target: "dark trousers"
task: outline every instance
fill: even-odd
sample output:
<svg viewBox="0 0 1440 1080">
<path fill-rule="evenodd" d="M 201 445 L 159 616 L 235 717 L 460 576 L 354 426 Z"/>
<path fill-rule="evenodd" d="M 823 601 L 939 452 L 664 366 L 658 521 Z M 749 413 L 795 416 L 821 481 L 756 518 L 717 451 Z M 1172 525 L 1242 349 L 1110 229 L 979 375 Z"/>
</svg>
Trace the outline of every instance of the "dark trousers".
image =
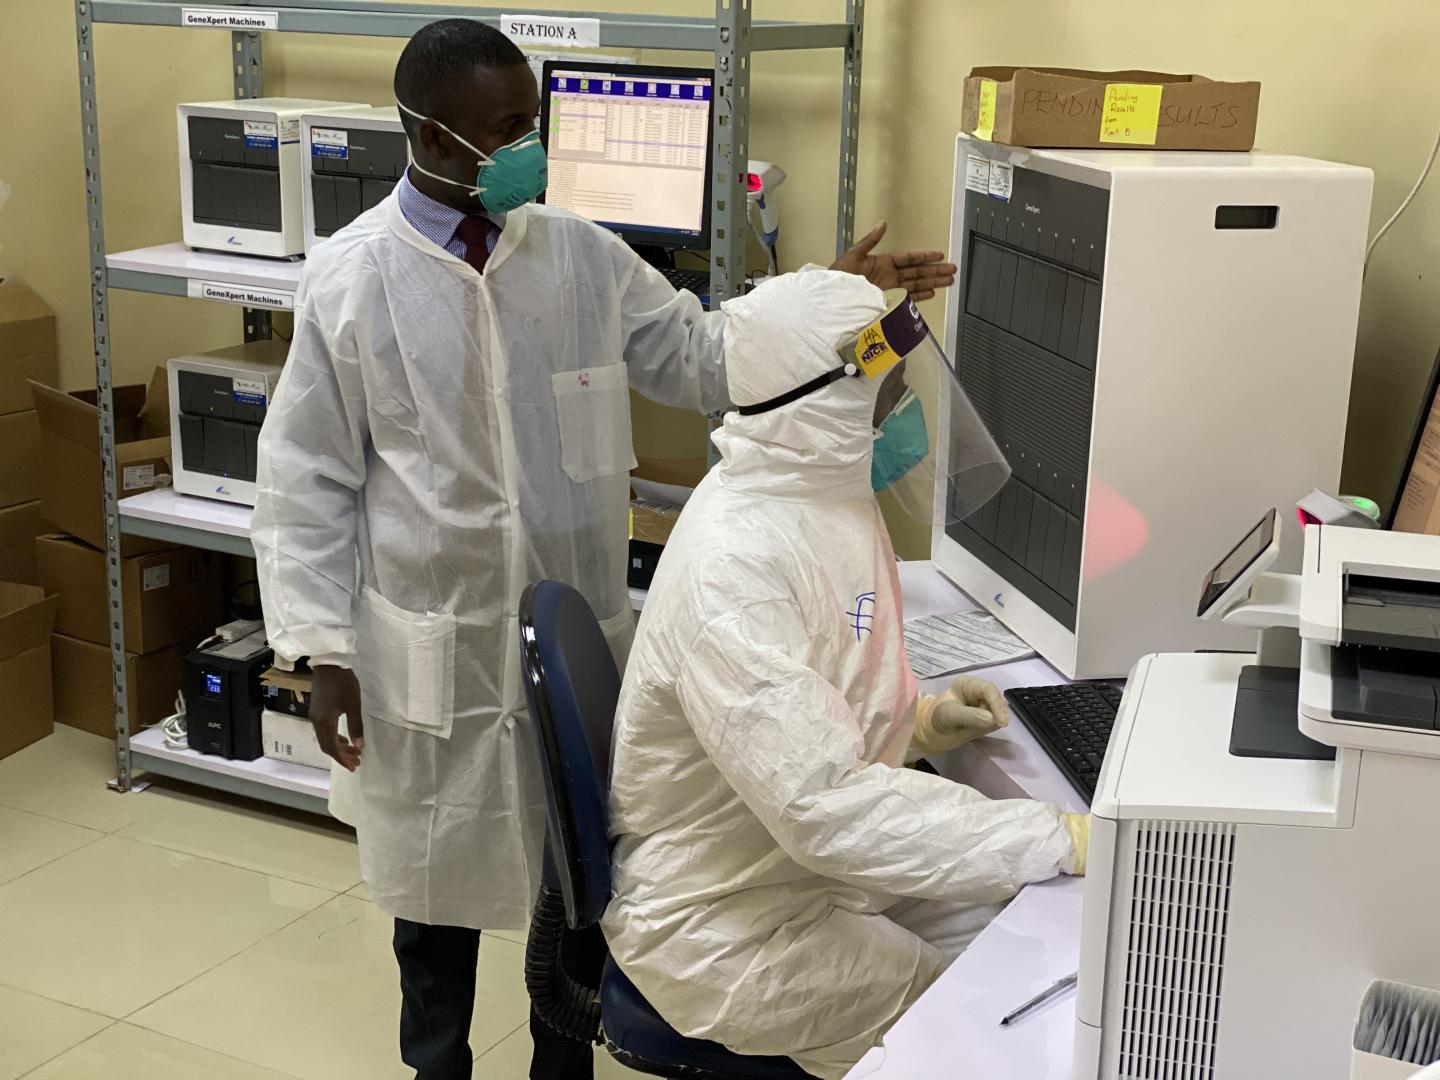
<svg viewBox="0 0 1440 1080">
<path fill-rule="evenodd" d="M 425 925 L 396 918 L 393 947 L 399 964 L 402 996 L 400 1031 L 401 1059 L 416 1072 L 416 1080 L 472 1080 L 473 1057 L 468 1041 L 475 999 L 475 980 L 481 931 L 466 928 Z M 530 1074 L 531 1080 L 589 1080 L 593 1075 L 593 1047 L 554 1032 L 531 1011 L 530 1029 L 534 1047 Z M 598 959 L 589 956 L 584 967 L 593 968 L 596 977 L 604 956 L 602 947 Z"/>
</svg>

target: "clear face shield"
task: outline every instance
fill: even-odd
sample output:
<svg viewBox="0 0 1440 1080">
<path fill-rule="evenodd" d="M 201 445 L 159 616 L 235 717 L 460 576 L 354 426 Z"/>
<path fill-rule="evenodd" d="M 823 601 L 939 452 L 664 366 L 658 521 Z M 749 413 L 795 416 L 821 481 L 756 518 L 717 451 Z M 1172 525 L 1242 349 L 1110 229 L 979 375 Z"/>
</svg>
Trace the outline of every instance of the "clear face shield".
<svg viewBox="0 0 1440 1080">
<path fill-rule="evenodd" d="M 915 519 L 929 525 L 950 525 L 971 515 L 999 493 L 1011 474 L 1009 465 L 959 383 L 956 371 L 912 300 L 905 298 L 839 348 L 840 360 L 868 378 L 881 380 L 872 423 L 876 431 L 872 462 L 872 488 L 891 493 L 899 505 Z"/>
</svg>

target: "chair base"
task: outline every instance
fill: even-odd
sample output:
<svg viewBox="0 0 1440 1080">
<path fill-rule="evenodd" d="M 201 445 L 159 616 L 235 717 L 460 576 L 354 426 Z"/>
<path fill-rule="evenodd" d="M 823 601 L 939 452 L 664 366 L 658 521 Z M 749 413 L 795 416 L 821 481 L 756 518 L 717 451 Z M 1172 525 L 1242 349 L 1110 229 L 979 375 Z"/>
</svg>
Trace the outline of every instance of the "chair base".
<svg viewBox="0 0 1440 1080">
<path fill-rule="evenodd" d="M 598 989 L 575 980 L 565 967 L 563 948 L 568 930 L 563 892 L 558 888 L 542 884 L 533 913 L 525 952 L 525 978 L 528 993 L 535 1013 L 546 1026 L 565 1036 L 580 1042 L 600 1043 L 600 1005 Z"/>
</svg>

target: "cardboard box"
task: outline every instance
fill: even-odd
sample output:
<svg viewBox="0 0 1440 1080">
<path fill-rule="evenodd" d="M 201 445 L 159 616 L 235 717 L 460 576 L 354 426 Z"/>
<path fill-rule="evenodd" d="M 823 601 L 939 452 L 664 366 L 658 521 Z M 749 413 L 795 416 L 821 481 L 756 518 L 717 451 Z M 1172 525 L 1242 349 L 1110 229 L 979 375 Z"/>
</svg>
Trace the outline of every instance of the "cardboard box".
<svg viewBox="0 0 1440 1080">
<path fill-rule="evenodd" d="M 101 736 L 113 738 L 116 711 L 113 699 L 109 647 L 54 634 L 52 638 L 54 677 L 55 717 L 57 721 Z M 173 646 L 147 655 L 127 654 L 127 680 L 131 735 L 166 718 L 174 712 L 175 699 L 182 684 L 187 646 Z"/>
<path fill-rule="evenodd" d="M 0 711 L 0 759 L 52 733 L 54 718 L 51 669 L 51 630 L 56 610 L 56 598 L 47 597 L 38 586 L 0 582 L 0 686 L 4 686 L 5 706 Z"/>
<path fill-rule="evenodd" d="M 1254 147 L 1260 90 L 1260 82 L 1217 82 L 1198 75 L 1181 75 L 1142 70 L 1102 72 L 1069 68 L 976 67 L 965 81 L 962 110 L 962 130 L 997 142 L 1024 147 L 1115 149 L 1146 147 L 1180 150 L 1247 151 Z"/>
<path fill-rule="evenodd" d="M 631 474 L 631 540 L 661 546 L 667 542 L 686 500 L 705 474 L 706 466 L 704 459 L 647 459 L 639 459 Z"/>
<path fill-rule="evenodd" d="M 52 386 L 58 382 L 58 354 L 54 312 L 35 293 L 20 284 L 0 284 L 0 415 L 31 410 L 33 406 L 28 384 L 31 379 Z"/>
<path fill-rule="evenodd" d="M 0 508 L 38 500 L 42 492 L 40 472 L 41 462 L 38 414 L 33 410 L 0 415 Z"/>
<path fill-rule="evenodd" d="M 1392 525 L 1394 531 L 1421 533 L 1440 535 L 1440 392 L 1432 400 L 1429 413 L 1411 464 L 1400 503 Z"/>
<path fill-rule="evenodd" d="M 96 390 L 67 393 L 33 381 L 31 385 L 41 428 L 43 511 L 46 519 L 59 530 L 75 536 L 98 549 L 106 548 L 102 508 L 102 475 Z M 158 368 L 149 386 L 131 385 L 114 388 L 118 493 L 121 499 L 155 488 L 157 477 L 169 475 L 170 436 L 166 369 Z M 122 543 L 122 555 L 133 555 L 170 546 L 163 542 L 130 537 Z"/>
<path fill-rule="evenodd" d="M 705 459 L 639 459 L 631 474 L 630 536 L 627 584 L 636 588 L 649 588 L 663 548 L 677 523 L 684 504 L 706 472 Z"/>
<path fill-rule="evenodd" d="M 313 679 L 310 670 L 296 671 L 287 671 L 272 666 L 261 677 L 262 693 L 266 710 L 297 718 L 308 720 L 309 705 Z"/>
<path fill-rule="evenodd" d="M 263 753 L 266 757 L 328 771 L 331 759 L 320 749 L 312 726 L 309 720 L 266 709 L 261 716 Z"/>
<path fill-rule="evenodd" d="M 144 655 L 176 644 L 192 646 L 210 635 L 223 620 L 221 559 L 217 554 L 184 547 L 172 548 L 122 559 L 121 570 L 126 649 Z M 69 537 L 49 535 L 36 540 L 36 558 L 41 583 L 47 592 L 60 597 L 55 632 L 96 644 L 109 645 L 109 629 L 105 554 Z"/>
<path fill-rule="evenodd" d="M 39 584 L 35 547 L 35 539 L 47 531 L 42 518 L 41 502 L 35 501 L 0 509 L 0 579 L 35 585 Z"/>
</svg>

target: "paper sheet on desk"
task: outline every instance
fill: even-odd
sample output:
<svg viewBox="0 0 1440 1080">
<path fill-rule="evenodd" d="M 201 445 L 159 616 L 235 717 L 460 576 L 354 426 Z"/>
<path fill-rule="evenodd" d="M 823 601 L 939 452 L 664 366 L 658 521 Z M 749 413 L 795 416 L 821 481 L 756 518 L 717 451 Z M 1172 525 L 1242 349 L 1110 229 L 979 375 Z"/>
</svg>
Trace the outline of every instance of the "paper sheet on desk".
<svg viewBox="0 0 1440 1080">
<path fill-rule="evenodd" d="M 1078 968 L 1083 879 L 1066 877 L 1026 888 L 894 1026 L 883 1041 L 847 1075 L 852 1080 L 1071 1080 L 1075 993 L 1067 990 L 1006 1029 L 999 1026 L 1000 1019 L 1012 1009 Z"/>
<path fill-rule="evenodd" d="M 1012 633 L 991 614 L 979 610 L 926 616 L 906 620 L 904 626 L 905 645 L 910 664 L 917 679 L 923 680 L 1027 658 L 1034 655 L 1034 650 Z"/>
<path fill-rule="evenodd" d="M 630 485 L 638 499 L 659 505 L 683 507 L 693 493 L 693 488 L 647 480 L 632 475 L 629 479 Z"/>
</svg>

